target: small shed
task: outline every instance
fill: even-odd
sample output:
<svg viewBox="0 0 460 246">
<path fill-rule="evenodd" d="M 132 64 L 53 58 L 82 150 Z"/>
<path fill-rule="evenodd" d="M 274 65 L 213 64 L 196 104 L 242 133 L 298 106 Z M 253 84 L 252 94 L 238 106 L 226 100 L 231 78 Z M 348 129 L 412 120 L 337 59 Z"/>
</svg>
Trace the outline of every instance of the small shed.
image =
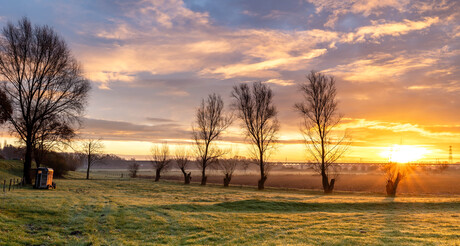
<svg viewBox="0 0 460 246">
<path fill-rule="evenodd" d="M 54 170 L 51 168 L 40 167 L 36 169 L 36 173 L 35 182 L 34 188 L 39 189 L 45 189 L 56 188 L 56 186 L 54 182 L 53 181 L 53 176 Z"/>
</svg>

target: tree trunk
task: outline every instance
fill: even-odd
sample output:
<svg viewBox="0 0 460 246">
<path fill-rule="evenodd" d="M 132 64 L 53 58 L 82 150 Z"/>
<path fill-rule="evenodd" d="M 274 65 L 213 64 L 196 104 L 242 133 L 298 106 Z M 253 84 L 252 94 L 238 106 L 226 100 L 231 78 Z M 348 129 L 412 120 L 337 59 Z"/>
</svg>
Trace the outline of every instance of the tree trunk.
<svg viewBox="0 0 460 246">
<path fill-rule="evenodd" d="M 156 181 L 157 183 L 160 179 L 160 177 L 161 169 L 156 169 L 155 183 Z"/>
<path fill-rule="evenodd" d="M 394 197 L 396 196 L 397 189 L 400 181 L 399 175 L 398 173 L 397 179 L 396 177 L 395 181 L 389 180 L 387 180 L 386 190 L 387 196 Z"/>
<path fill-rule="evenodd" d="M 263 190 L 264 188 L 264 184 L 267 178 L 267 176 L 263 175 L 265 176 L 262 176 L 260 180 L 258 182 L 258 188 L 259 190 Z"/>
<path fill-rule="evenodd" d="M 206 185 L 207 177 L 205 173 L 205 165 L 203 165 L 202 174 L 201 185 Z"/>
<path fill-rule="evenodd" d="M 230 176 L 232 175 L 226 174 L 225 175 L 225 176 L 223 180 L 224 182 L 224 187 L 228 187 L 232 177 Z"/>
<path fill-rule="evenodd" d="M 86 179 L 89 180 L 90 168 L 90 163 L 88 162 L 87 166 L 87 170 Z"/>
<path fill-rule="evenodd" d="M 181 170 L 184 176 L 184 184 L 190 184 L 191 178 L 191 172 L 187 173 L 186 173 L 184 168 L 181 168 Z"/>
<path fill-rule="evenodd" d="M 324 193 L 329 194 L 333 192 L 335 181 L 335 179 L 331 179 L 330 183 L 327 175 L 325 171 L 322 171 L 321 173 L 322 177 L 322 181 Z"/>
<path fill-rule="evenodd" d="M 32 145 L 32 141 L 28 140 L 26 142 L 26 150 L 24 163 L 23 170 L 23 175 L 25 179 L 25 183 L 27 184 L 31 184 L 32 182 L 30 174 L 32 159 L 32 152 L 33 150 Z"/>
<path fill-rule="evenodd" d="M 264 188 L 264 184 L 267 178 L 266 174 L 265 176 L 264 163 L 263 158 L 263 154 L 264 153 L 260 152 L 260 160 L 259 164 L 260 168 L 261 176 L 260 180 L 258 182 L 258 188 L 259 190 L 263 190 Z"/>
</svg>

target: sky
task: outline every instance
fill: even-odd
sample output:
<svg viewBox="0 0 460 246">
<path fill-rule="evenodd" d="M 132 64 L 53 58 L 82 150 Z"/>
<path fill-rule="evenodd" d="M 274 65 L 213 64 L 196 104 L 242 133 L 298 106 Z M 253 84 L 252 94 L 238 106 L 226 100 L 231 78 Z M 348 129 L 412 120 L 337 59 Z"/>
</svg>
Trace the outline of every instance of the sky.
<svg viewBox="0 0 460 246">
<path fill-rule="evenodd" d="M 0 27 L 26 16 L 35 24 L 52 26 L 67 42 L 75 57 L 82 65 L 85 75 L 93 85 L 85 116 L 83 128 L 79 130 L 82 138 L 103 138 L 108 153 L 146 158 L 152 145 L 166 141 L 172 145 L 190 144 L 194 114 L 202 99 L 211 93 L 219 93 L 225 101 L 226 109 L 230 110 L 232 86 L 261 80 L 272 88 L 280 122 L 279 145 L 271 159 L 283 161 L 308 161 L 299 127 L 302 119 L 292 106 L 303 99 L 298 87 L 312 69 L 336 77 L 340 113 L 344 118 L 338 130 L 348 132 L 352 145 L 342 161 L 364 162 L 387 161 L 394 148 L 403 151 L 402 155 L 416 155 L 419 160 L 447 160 L 449 145 L 453 148 L 454 160 L 460 161 L 460 5 L 459 1 L 359 0 L 290 0 L 286 1 L 270 0 L 173 0 L 105 1 L 2 0 L 0 6 Z M 223 135 L 221 143 L 226 146 L 236 146 L 244 152 L 246 148 L 240 122 L 236 121 Z"/>
</svg>

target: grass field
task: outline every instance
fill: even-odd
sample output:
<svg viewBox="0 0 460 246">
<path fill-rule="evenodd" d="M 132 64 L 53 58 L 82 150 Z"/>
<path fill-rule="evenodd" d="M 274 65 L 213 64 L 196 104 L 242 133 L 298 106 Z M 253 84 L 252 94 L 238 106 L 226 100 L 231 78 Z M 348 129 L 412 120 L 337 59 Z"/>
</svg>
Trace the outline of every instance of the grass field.
<svg viewBox="0 0 460 246">
<path fill-rule="evenodd" d="M 57 180 L 58 190 L 34 190 L 26 188 L 0 194 L 0 243 L 6 245 L 57 245 L 61 244 L 80 245 L 193 244 L 243 244 L 247 245 L 310 244 L 339 245 L 386 244 L 395 245 L 460 245 L 460 196 L 397 197 L 393 199 L 382 196 L 362 193 L 338 193 L 327 196 L 315 191 L 288 189 L 268 189 L 260 192 L 251 187 L 231 187 L 226 189 L 217 184 L 204 187 L 194 184 L 187 186 L 170 181 L 156 183 L 146 179 L 102 179 L 84 180 L 81 173 L 71 173 L 67 179 Z"/>
</svg>

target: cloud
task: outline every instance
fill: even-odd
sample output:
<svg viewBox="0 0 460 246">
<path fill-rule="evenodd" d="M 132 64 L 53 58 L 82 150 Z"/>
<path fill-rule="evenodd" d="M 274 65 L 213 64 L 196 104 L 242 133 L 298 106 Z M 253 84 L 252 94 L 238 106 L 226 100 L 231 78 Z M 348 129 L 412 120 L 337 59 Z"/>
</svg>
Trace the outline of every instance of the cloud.
<svg viewBox="0 0 460 246">
<path fill-rule="evenodd" d="M 372 21 L 372 25 L 368 26 L 359 27 L 355 32 L 349 33 L 344 36 L 343 42 L 350 42 L 354 43 L 358 42 L 362 42 L 370 40 L 376 41 L 384 36 L 398 36 L 406 34 L 410 32 L 425 29 L 429 27 L 434 24 L 438 23 L 441 20 L 437 17 L 427 17 L 420 21 L 413 21 L 405 19 L 403 22 L 388 22 L 385 20 Z"/>
<path fill-rule="evenodd" d="M 80 130 L 80 134 L 84 137 L 89 136 L 102 138 L 105 140 L 110 140 L 141 141 L 160 141 L 166 139 L 182 139 L 185 137 L 187 140 L 192 133 L 181 125 L 174 123 L 167 123 L 173 121 L 165 121 L 162 119 L 150 118 L 150 121 L 158 122 L 161 124 L 149 125 L 136 124 L 124 121 L 114 121 L 97 119 L 87 118 L 83 119 L 84 128 Z"/>
<path fill-rule="evenodd" d="M 173 120 L 161 118 L 151 117 L 150 117 L 145 118 L 149 121 L 156 122 L 174 122 Z"/>
<path fill-rule="evenodd" d="M 412 55 L 406 54 L 398 55 L 394 55 L 386 53 L 377 53 L 368 55 L 366 58 L 357 60 L 348 64 L 340 65 L 336 66 L 336 67 L 324 70 L 325 73 L 331 73 L 342 79 L 354 82 L 372 82 L 385 80 L 389 79 L 394 81 L 399 77 L 403 75 L 409 71 L 428 67 L 432 66 L 438 62 L 438 57 L 431 53 L 427 52 L 419 55 Z"/>
<path fill-rule="evenodd" d="M 288 86 L 295 85 L 294 80 L 290 80 L 274 79 L 270 79 L 266 81 L 263 83 L 268 83 L 284 86 Z"/>
<path fill-rule="evenodd" d="M 410 1 L 408 0 L 345 0 L 341 1 L 327 0 L 309 0 L 309 2 L 315 5 L 317 13 L 323 12 L 330 12 L 328 19 L 324 26 L 329 27 L 334 27 L 339 17 L 344 15 L 348 13 L 360 14 L 367 17 L 372 14 L 379 16 L 383 13 L 383 9 L 388 8 L 395 9 L 400 12 L 406 12 L 408 8 L 407 7 Z"/>
<path fill-rule="evenodd" d="M 237 77 L 261 77 L 274 76 L 278 77 L 279 75 L 275 70 L 298 70 L 299 66 L 304 66 L 310 60 L 319 56 L 323 55 L 328 49 L 314 49 L 306 53 L 295 56 L 289 56 L 276 58 L 255 63 L 247 63 L 233 64 L 220 67 L 213 69 L 205 69 L 200 73 L 204 75 L 209 74 L 215 74 L 220 75 L 225 79 Z"/>
</svg>

